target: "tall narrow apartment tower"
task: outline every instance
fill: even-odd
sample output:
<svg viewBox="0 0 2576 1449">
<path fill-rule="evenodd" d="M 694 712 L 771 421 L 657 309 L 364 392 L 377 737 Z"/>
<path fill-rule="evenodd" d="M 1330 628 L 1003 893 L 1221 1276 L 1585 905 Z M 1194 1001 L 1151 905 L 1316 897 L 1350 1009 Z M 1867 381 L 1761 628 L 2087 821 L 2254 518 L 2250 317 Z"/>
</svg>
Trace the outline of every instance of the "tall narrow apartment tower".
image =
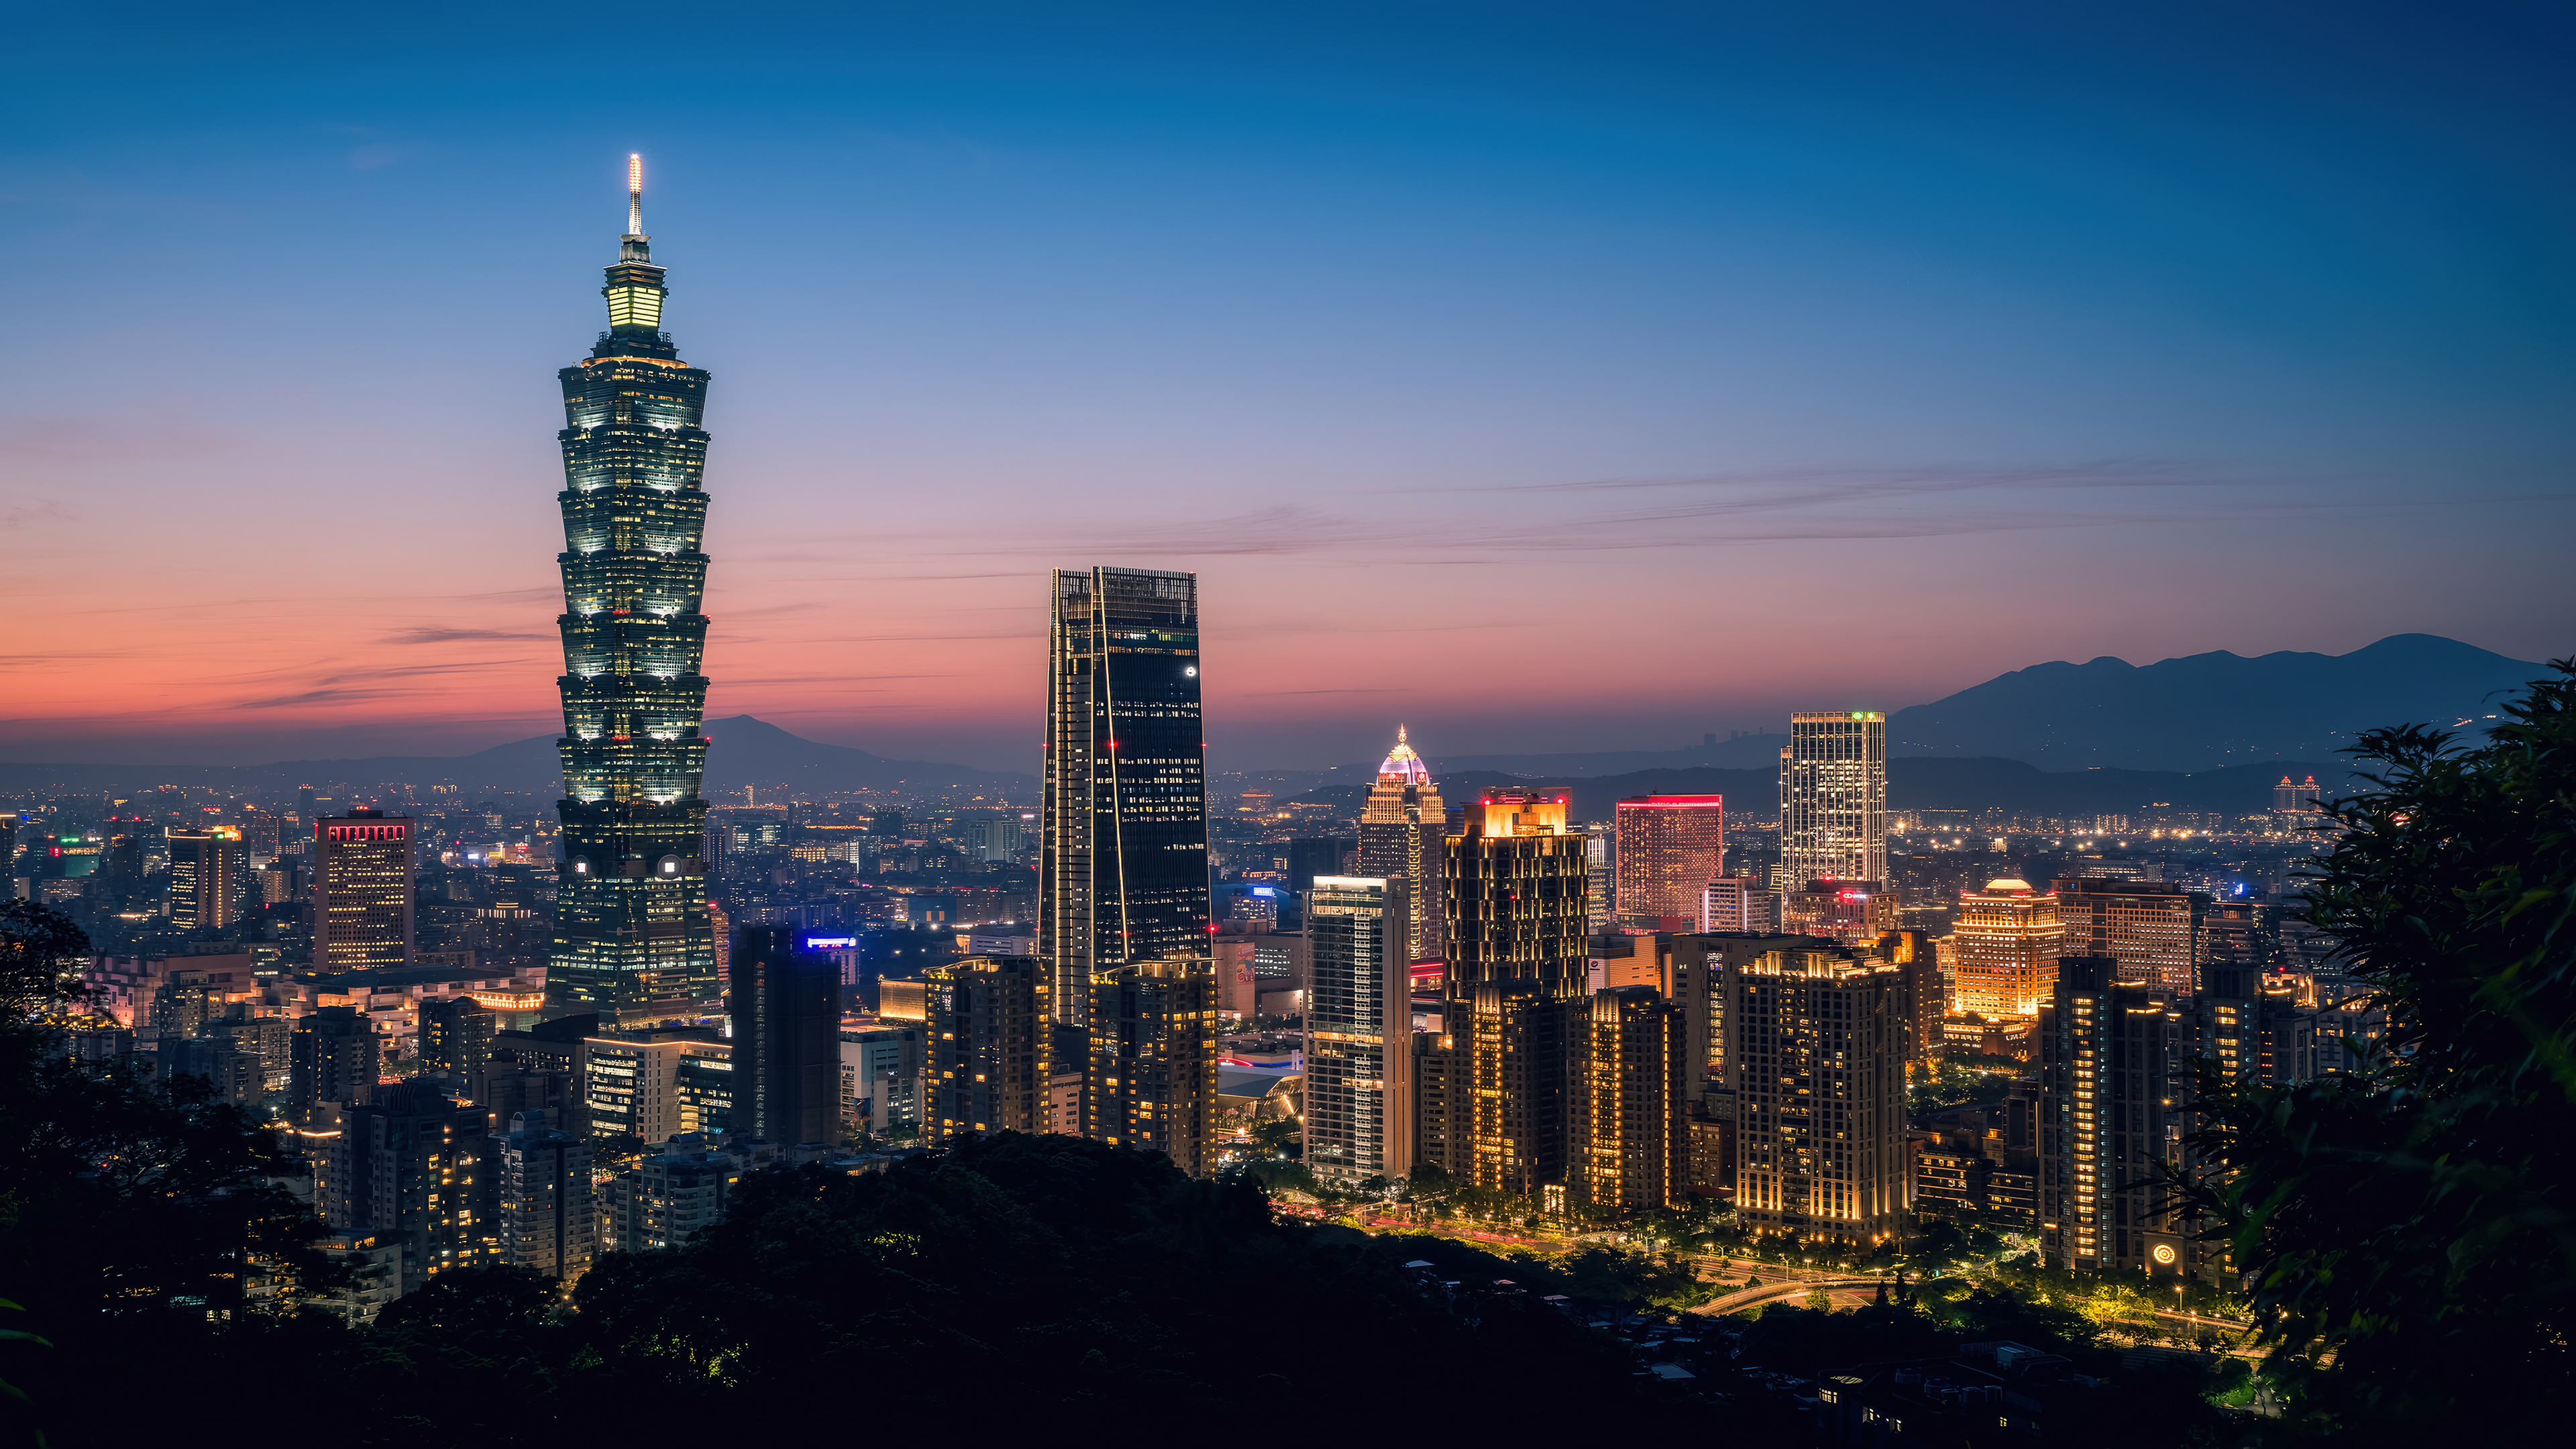
<svg viewBox="0 0 2576 1449">
<path fill-rule="evenodd" d="M 1047 737 L 1041 826 L 1040 951 L 1054 976 L 1050 1007 L 1063 1022 L 1087 1026 L 1095 975 L 1133 962 L 1206 957 L 1212 916 L 1201 714 L 1201 668 L 1195 574 L 1107 567 L 1056 570 L 1052 575 Z"/>
<path fill-rule="evenodd" d="M 700 851 L 706 813 L 701 787 L 707 746 L 701 727 L 708 680 L 700 673 L 708 621 L 700 611 L 708 561 L 701 549 L 707 500 L 700 484 L 709 436 L 700 428 L 709 374 L 682 362 L 659 321 L 666 287 L 640 227 L 641 163 L 630 158 L 628 227 L 604 288 L 611 324 L 584 361 L 559 373 L 568 424 L 559 435 L 565 463 L 562 641 L 565 736 L 559 741 L 564 787 L 556 930 L 548 974 L 548 1011 L 557 1015 L 597 1012 L 605 1026 L 707 1018 L 719 1011 L 718 960 Z"/>
<path fill-rule="evenodd" d="M 1359 827 L 1358 876 L 1407 881 L 1408 912 L 1402 948 L 1412 962 L 1440 959 L 1443 954 L 1443 844 L 1447 830 L 1445 807 L 1425 764 L 1408 742 L 1406 729 L 1400 725 L 1396 745 L 1383 762 L 1363 806 Z"/>
<path fill-rule="evenodd" d="M 1775 890 L 1793 890 L 1820 879 L 1886 881 L 1886 715 L 1876 711 L 1794 712 L 1789 743 L 1780 754 L 1781 852 Z"/>
</svg>

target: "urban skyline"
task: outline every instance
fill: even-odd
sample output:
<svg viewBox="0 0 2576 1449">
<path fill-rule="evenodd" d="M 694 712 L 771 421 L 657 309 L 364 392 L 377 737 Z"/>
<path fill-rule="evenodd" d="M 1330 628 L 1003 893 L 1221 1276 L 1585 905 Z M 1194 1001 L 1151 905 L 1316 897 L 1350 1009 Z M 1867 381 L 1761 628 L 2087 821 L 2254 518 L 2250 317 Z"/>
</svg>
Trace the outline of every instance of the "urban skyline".
<svg viewBox="0 0 2576 1449">
<path fill-rule="evenodd" d="M 2547 1201 L 2563 1195 L 2569 1021 L 2576 657 L 2539 667 L 2414 633 L 2341 656 L 2037 664 L 1914 708 L 1923 679 L 2080 634 L 2345 627 L 2389 599 L 2493 621 L 2566 594 L 2542 566 L 2555 421 L 2491 406 L 2400 426 L 2309 318 L 2304 384 L 2172 329 L 2178 275 L 2074 286 L 1999 222 L 2085 235 L 2063 180 L 1914 209 L 2055 288 L 1897 283 L 1944 248 L 1880 255 L 1819 327 L 1777 325 L 1852 269 L 1829 235 L 1727 244 L 1779 269 L 1767 293 L 1675 263 L 1723 231 L 1686 175 L 1795 211 L 1699 86 L 1760 54 L 1937 89 L 1919 19 L 1885 17 L 1827 66 L 1803 26 L 1639 13 L 1603 69 L 1604 22 L 1499 13 L 1372 127 L 1253 149 L 1229 194 L 1328 158 L 1386 188 L 1376 243 L 1457 260 L 1385 273 L 1378 305 L 1313 290 L 1362 231 L 1337 212 L 1200 260 L 1260 207 L 1153 234 L 1175 190 L 1098 188 L 1083 266 L 1007 281 L 933 342 L 875 297 L 936 225 L 752 187 L 777 157 L 708 175 L 740 114 L 675 131 L 663 115 L 722 90 L 739 18 L 703 28 L 693 80 L 651 56 L 620 72 L 624 206 L 595 346 L 557 374 L 561 484 L 545 517 L 518 463 L 474 440 L 545 395 L 521 326 L 476 311 L 493 267 L 415 195 L 393 292 L 407 345 L 366 354 L 422 445 L 376 446 L 331 527 L 367 529 L 380 493 L 436 502 L 370 554 L 261 557 L 298 627 L 234 620 L 251 673 L 137 676 L 232 606 L 203 588 L 172 612 L 147 510 L 122 580 L 164 637 L 133 652 L 31 553 L 38 699 L 11 740 L 149 741 L 182 689 L 208 742 L 470 736 L 551 675 L 560 733 L 513 740 L 479 779 L 434 756 L 191 775 L 0 770 L 0 1272 L 29 1331 L 0 1334 L 0 1383 L 47 1443 L 114 1445 L 192 1428 L 186 1416 L 100 1412 L 138 1373 L 199 1407 L 292 1358 L 300 1423 L 548 1449 L 602 1406 L 648 1405 L 663 1436 L 781 1442 L 817 1429 L 1183 1436 L 1313 1402 L 1470 1441 L 1586 1433 L 1643 1449 L 1724 1434 L 1760 1445 L 2407 1445 L 2476 1406 L 2527 1439 L 2562 1415 L 2544 1366 L 2569 1329 Z M 1240 23 L 1192 18 L 1065 98 L 1010 112 L 1096 116 L 1084 143 L 1261 113 L 1246 101 L 1101 99 Z M 2039 13 L 1937 41 L 2073 150 L 2136 119 L 2099 106 L 2108 58 L 2075 105 L 1979 47 L 2111 38 Z M 854 36 L 918 63 L 953 22 L 819 12 L 757 106 L 788 114 Z M 818 748 L 741 701 L 823 731 L 895 728 L 922 756 L 1036 749 L 1032 774 Z M 165 348 L 138 351 L 126 394 L 211 407 L 277 340 L 244 327 L 200 392 L 151 384 Z M 2275 313 L 2366 253 L 2311 254 L 2295 280 L 2242 235 L 2229 255 Z M 2306 182 L 2336 175 L 2334 124 L 2238 121 Z M 2437 569 L 2510 506 L 2520 527 L 2485 531 L 2476 585 L 2412 591 L 2368 574 L 2386 556 Z M 1517 132 L 1555 138 L 1499 177 L 1395 175 Z M 767 228 L 797 216 L 798 327 L 768 324 Z M 492 115 L 526 107 L 498 77 L 566 38 L 543 13 L 487 61 Z M 2202 137 L 2099 147 L 2097 208 L 2131 168 L 2210 150 Z M 655 257 L 645 177 L 666 143 L 692 196 Z M 1923 440 L 1994 437 L 1978 393 L 2018 391 L 2013 441 L 1924 463 Z M 1893 137 L 1808 121 L 1807 147 L 1886 166 Z M 1366 90 L 1385 62 L 1332 61 L 1297 40 L 1259 53 Z M 2279 247 L 2356 207 L 2268 198 Z M 1183 327 L 1143 299 L 1198 289 L 1233 328 Z M 1426 218 L 1525 220 L 1485 256 Z M 40 495 L 5 521 L 77 539 L 83 519 Z M 970 375 L 995 410 L 904 411 Z M 1216 742 L 1336 763 L 1222 768 Z M 1480 115 L 1465 77 L 1546 83 Z M 1036 153 L 989 152 L 974 167 L 1005 196 Z M 481 586 L 547 551 L 558 589 Z M 1405 1373 L 1350 1375 L 1334 1347 L 1396 1352 Z M 666 331 L 676 257 L 700 361 Z M 1391 54 L 1437 38 L 1403 13 L 1379 21 Z M 433 159 L 361 148 L 365 171 L 429 172 Z M 1201 354 L 1175 373 L 1136 360 L 1185 335 Z M 1903 188 L 1998 167 L 1922 160 Z M 2484 470 L 2427 473 L 2477 433 Z M 1007 227 L 955 275 L 1022 253 Z M 727 734 L 759 772 L 711 775 Z M 1492 366 L 1528 319 L 1537 356 Z"/>
</svg>

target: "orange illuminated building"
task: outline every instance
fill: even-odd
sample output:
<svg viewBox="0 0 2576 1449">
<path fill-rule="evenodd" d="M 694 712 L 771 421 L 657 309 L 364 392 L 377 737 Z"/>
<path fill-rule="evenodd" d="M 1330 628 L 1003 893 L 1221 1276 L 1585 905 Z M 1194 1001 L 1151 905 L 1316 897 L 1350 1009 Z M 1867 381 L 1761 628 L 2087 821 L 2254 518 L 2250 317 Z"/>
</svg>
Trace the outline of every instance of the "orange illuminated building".
<svg viewBox="0 0 2576 1449">
<path fill-rule="evenodd" d="M 2033 1019 L 2055 990 L 2058 958 L 2065 950 L 2057 893 L 2040 893 L 2019 879 L 1995 879 L 1981 891 L 1962 891 L 1951 937 L 1955 975 L 1955 1011 L 1992 1021 Z"/>
</svg>

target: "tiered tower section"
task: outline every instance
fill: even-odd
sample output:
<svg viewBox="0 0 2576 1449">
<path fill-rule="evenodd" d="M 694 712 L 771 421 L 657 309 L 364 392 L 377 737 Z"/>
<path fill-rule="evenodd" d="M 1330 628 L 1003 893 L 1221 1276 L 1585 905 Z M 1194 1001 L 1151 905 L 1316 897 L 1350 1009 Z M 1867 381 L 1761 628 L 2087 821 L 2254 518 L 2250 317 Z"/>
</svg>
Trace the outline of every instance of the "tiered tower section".
<svg viewBox="0 0 2576 1449">
<path fill-rule="evenodd" d="M 603 1027 L 705 1017 L 720 1010 L 717 965 L 700 844 L 706 811 L 701 789 L 707 743 L 700 733 L 708 680 L 700 673 L 708 621 L 700 611 L 708 559 L 701 549 L 707 502 L 701 484 L 708 435 L 700 428 L 709 374 L 682 362 L 660 322 L 666 287 L 640 226 L 641 163 L 630 160 L 630 223 L 603 289 L 612 323 L 585 361 L 560 371 L 568 425 L 559 435 L 565 462 L 562 638 L 566 671 L 559 681 L 567 731 L 559 743 L 567 798 L 559 801 L 563 849 L 548 997 L 550 1015 L 598 1012 Z"/>
</svg>

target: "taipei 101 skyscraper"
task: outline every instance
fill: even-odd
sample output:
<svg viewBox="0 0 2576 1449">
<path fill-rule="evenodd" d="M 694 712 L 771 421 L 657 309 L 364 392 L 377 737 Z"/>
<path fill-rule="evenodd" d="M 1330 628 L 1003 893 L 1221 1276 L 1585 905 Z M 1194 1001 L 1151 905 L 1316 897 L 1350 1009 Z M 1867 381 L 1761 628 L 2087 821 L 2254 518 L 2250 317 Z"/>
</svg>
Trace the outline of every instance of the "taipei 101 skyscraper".
<svg viewBox="0 0 2576 1449">
<path fill-rule="evenodd" d="M 721 1008 L 701 842 L 707 806 L 700 793 L 708 741 L 700 735 L 708 681 L 700 672 L 708 622 L 700 611 L 708 561 L 701 549 L 706 507 L 701 481 L 708 436 L 699 426 L 709 374 L 682 362 L 660 322 L 666 287 L 641 228 L 642 162 L 629 158 L 629 223 L 603 289 L 611 324 L 584 361 L 559 372 L 568 423 L 559 436 L 565 464 L 562 640 L 565 735 L 559 742 L 565 787 L 555 938 L 546 988 L 549 1017 L 598 1012 L 603 1028 L 712 1016 Z"/>
</svg>

